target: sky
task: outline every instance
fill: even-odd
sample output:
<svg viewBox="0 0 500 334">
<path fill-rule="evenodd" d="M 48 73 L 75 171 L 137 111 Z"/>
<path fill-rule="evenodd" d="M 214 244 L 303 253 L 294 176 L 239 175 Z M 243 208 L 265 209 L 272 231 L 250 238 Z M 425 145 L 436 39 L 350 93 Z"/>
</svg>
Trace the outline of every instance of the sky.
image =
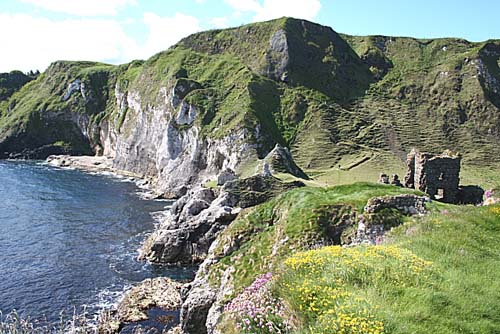
<svg viewBox="0 0 500 334">
<path fill-rule="evenodd" d="M 0 0 L 0 73 L 17 69 L 25 72 L 36 69 L 43 71 L 52 62 L 58 60 L 89 60 L 117 64 L 125 63 L 135 59 L 146 59 L 174 44 L 182 38 L 198 31 L 229 27 L 287 16 L 305 19 L 332 27 L 335 31 L 355 35 L 374 35 L 407 36 L 422 38 L 457 37 L 475 41 L 500 38 L 500 1 L 492 0 L 337 0 Z"/>
</svg>

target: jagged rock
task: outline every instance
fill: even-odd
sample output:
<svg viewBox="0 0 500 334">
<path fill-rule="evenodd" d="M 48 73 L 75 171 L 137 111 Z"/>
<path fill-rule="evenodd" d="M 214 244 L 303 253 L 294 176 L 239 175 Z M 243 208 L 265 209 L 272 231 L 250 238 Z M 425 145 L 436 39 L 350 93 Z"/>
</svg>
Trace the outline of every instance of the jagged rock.
<svg viewBox="0 0 500 334">
<path fill-rule="evenodd" d="M 259 204 L 278 194 L 296 187 L 304 186 L 303 182 L 284 183 L 273 177 L 264 177 L 258 175 L 245 179 L 237 179 L 226 183 L 216 198 L 212 189 L 199 188 L 191 191 L 176 201 L 172 206 L 169 213 L 154 233 L 147 239 L 142 248 L 139 258 L 158 263 L 194 263 L 202 261 L 219 232 L 235 219 L 241 209 Z"/>
<path fill-rule="evenodd" d="M 305 179 L 309 179 L 307 175 L 297 166 L 292 157 L 288 149 L 276 144 L 273 150 L 268 154 L 264 160 L 269 163 L 271 173 L 278 173 L 276 172 L 288 173 L 300 178 Z"/>
<path fill-rule="evenodd" d="M 217 176 L 217 185 L 220 186 L 224 185 L 226 182 L 231 181 L 236 179 L 237 177 L 234 171 L 230 169 L 227 169 L 223 171 Z"/>
<path fill-rule="evenodd" d="M 148 239 L 143 247 L 141 257 L 154 262 L 169 263 L 187 263 L 198 262 L 203 259 L 216 235 L 221 230 L 235 218 L 239 211 L 234 208 L 236 201 L 235 197 L 227 192 L 221 192 L 218 197 L 214 199 L 212 189 L 198 189 L 187 194 L 174 203 L 170 212 L 160 226 Z"/>
</svg>

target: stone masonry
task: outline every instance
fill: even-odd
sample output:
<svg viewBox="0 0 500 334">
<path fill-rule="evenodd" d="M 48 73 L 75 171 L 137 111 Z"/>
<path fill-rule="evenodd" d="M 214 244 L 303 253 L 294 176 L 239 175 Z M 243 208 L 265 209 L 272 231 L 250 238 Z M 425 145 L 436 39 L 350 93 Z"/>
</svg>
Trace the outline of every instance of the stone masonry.
<svg viewBox="0 0 500 334">
<path fill-rule="evenodd" d="M 405 186 L 409 188 L 413 188 L 426 193 L 433 199 L 437 199 L 444 202 L 451 203 L 457 203 L 459 192 L 459 175 L 460 171 L 461 157 L 447 152 L 440 155 L 436 155 L 428 153 L 422 153 L 415 149 L 408 154 L 407 161 L 408 171 L 405 177 Z"/>
</svg>

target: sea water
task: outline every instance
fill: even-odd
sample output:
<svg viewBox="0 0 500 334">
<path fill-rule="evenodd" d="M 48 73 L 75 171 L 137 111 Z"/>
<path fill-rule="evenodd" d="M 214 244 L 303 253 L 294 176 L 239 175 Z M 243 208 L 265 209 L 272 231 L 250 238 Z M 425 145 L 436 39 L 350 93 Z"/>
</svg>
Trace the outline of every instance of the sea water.
<svg viewBox="0 0 500 334">
<path fill-rule="evenodd" d="M 58 322 L 61 310 L 71 315 L 75 307 L 77 311 L 87 305 L 87 311 L 94 314 L 116 302 L 127 288 L 144 279 L 161 275 L 177 279 L 186 279 L 192 277 L 192 270 L 188 268 L 164 268 L 137 261 L 137 250 L 147 234 L 154 229 L 154 213 L 165 210 L 168 202 L 144 200 L 137 194 L 139 190 L 134 183 L 109 175 L 97 175 L 75 170 L 55 168 L 39 162 L 20 162 L 0 161 L 0 311 L 5 314 L 15 309 L 23 316 Z"/>
</svg>

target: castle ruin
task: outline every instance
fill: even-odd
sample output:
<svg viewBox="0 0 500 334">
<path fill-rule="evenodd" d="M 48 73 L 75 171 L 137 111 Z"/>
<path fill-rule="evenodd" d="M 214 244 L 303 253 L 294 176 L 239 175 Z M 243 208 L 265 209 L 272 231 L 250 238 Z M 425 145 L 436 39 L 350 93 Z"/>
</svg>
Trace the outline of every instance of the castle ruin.
<svg viewBox="0 0 500 334">
<path fill-rule="evenodd" d="M 457 203 L 459 200 L 459 178 L 461 159 L 460 155 L 447 152 L 440 155 L 436 155 L 428 153 L 422 153 L 415 149 L 412 149 L 407 158 L 408 171 L 404 180 L 404 185 L 409 188 L 413 188 L 426 193 L 432 198 L 449 203 Z"/>
</svg>

